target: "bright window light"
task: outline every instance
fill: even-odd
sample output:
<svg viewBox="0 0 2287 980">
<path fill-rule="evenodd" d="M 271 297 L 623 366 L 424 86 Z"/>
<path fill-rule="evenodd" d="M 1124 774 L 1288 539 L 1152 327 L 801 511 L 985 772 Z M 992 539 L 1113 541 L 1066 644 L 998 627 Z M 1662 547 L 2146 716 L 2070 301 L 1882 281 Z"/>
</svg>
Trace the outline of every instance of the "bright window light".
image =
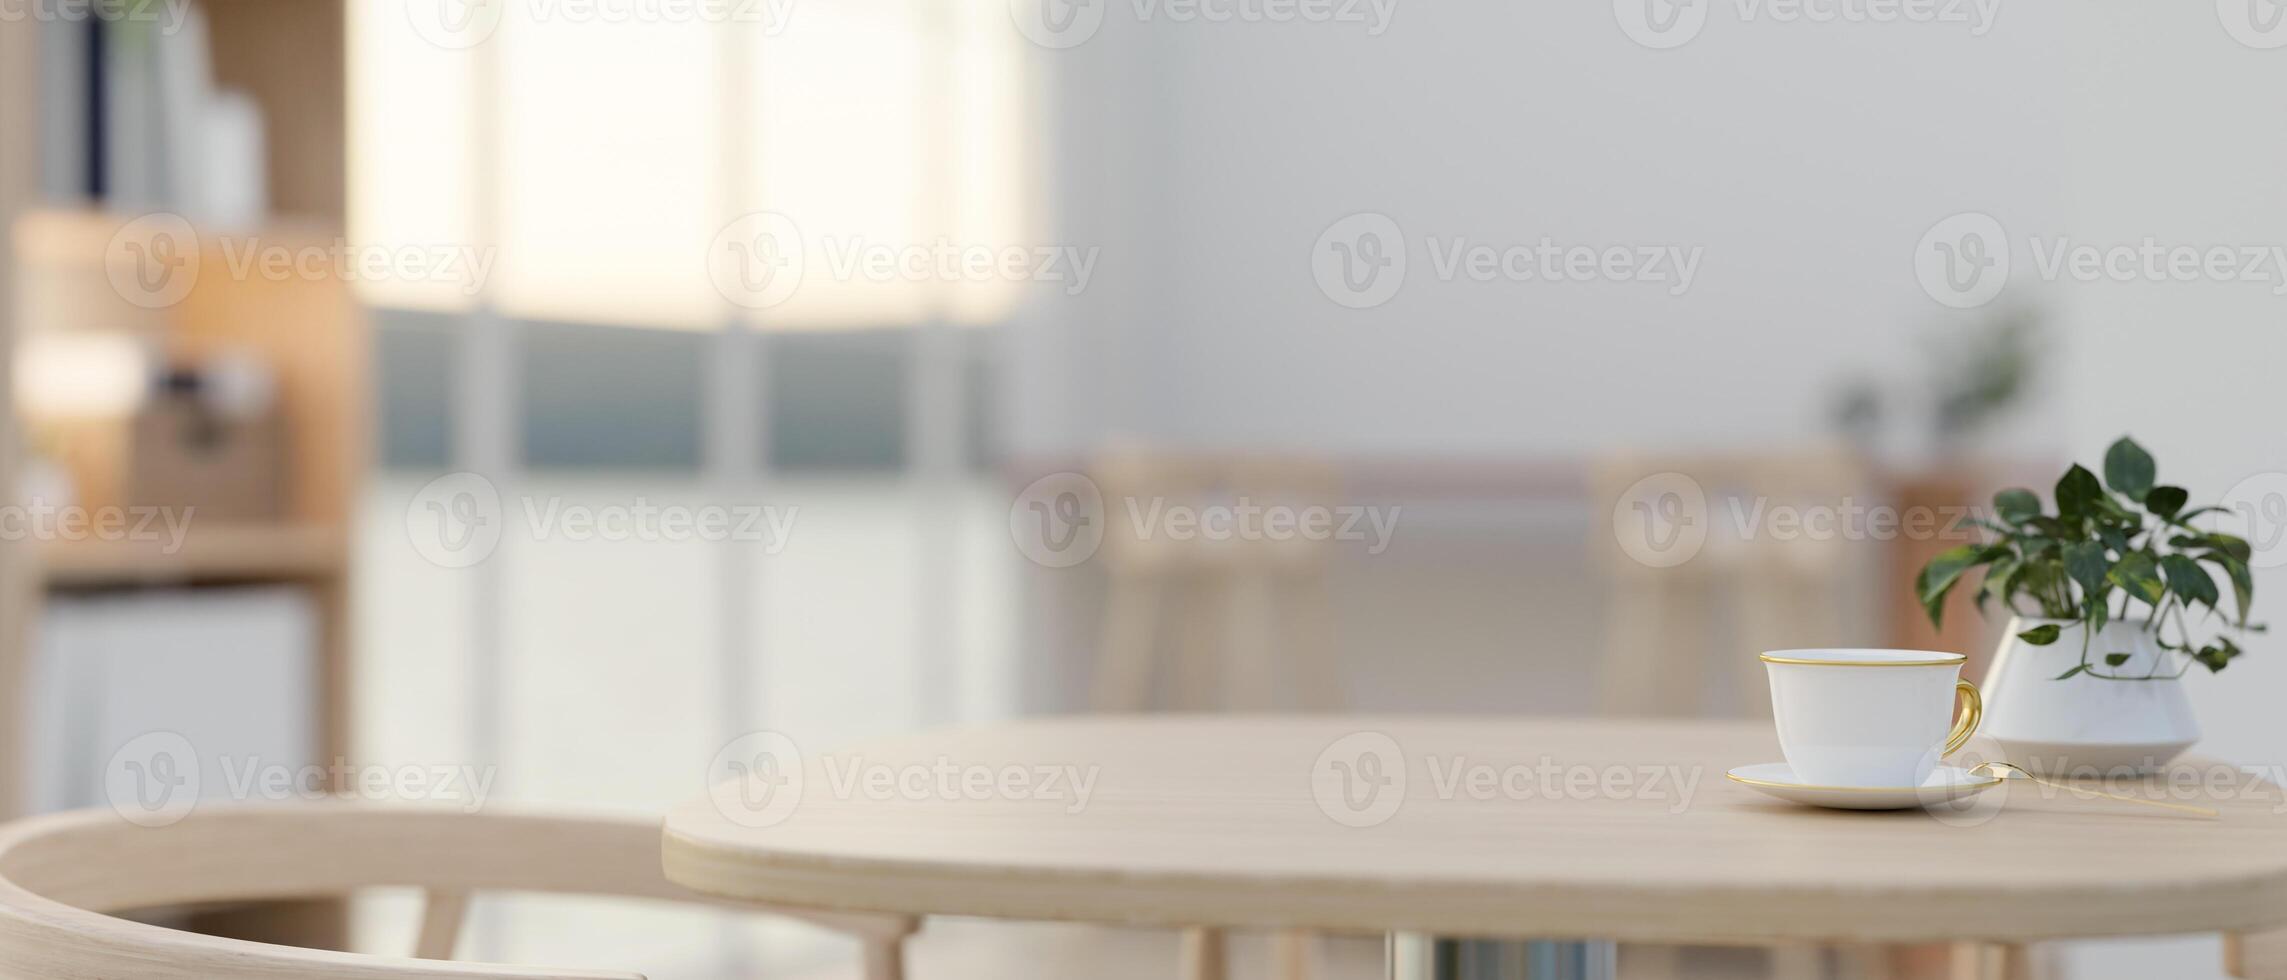
<svg viewBox="0 0 2287 980">
<path fill-rule="evenodd" d="M 1021 295 L 1017 283 L 902 271 L 867 273 L 866 255 L 1025 244 L 1023 45 L 998 0 L 838 0 L 834 3 L 730 5 L 773 12 L 752 20 L 580 16 L 612 6 L 499 3 L 500 21 L 466 47 L 434 44 L 435 24 L 415 25 L 400 2 L 352 0 L 352 240 L 394 248 L 476 246 L 494 257 L 478 290 L 465 281 L 358 283 L 363 299 L 375 305 L 445 311 L 490 307 L 517 318 L 706 330 L 739 315 L 770 329 L 898 326 L 925 322 L 990 323 L 1006 318 Z M 781 214 L 801 233 L 801 279 L 794 293 L 757 310 L 736 305 L 715 288 L 708 264 L 720 232 L 758 210 Z M 484 147 L 475 139 L 477 107 L 497 125 Z"/>
</svg>

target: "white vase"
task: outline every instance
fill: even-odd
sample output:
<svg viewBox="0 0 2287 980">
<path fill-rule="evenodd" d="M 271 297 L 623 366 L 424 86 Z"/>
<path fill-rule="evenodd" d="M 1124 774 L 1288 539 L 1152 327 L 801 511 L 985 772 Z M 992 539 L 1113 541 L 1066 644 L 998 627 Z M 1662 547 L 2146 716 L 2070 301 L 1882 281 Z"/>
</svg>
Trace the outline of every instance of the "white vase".
<svg viewBox="0 0 2287 980">
<path fill-rule="evenodd" d="M 2110 622 L 2087 647 L 2091 668 L 2109 674 L 2139 678 L 2156 673 L 2150 680 L 2113 680 L 2081 674 L 2062 680 L 2055 679 L 2081 661 L 2084 627 L 2077 622 L 2018 617 L 2013 620 L 1981 687 L 1986 714 L 1979 733 L 1998 742 L 2008 761 L 2044 774 L 2089 775 L 2156 771 L 2201 738 L 2183 683 L 2171 677 L 2183 667 L 2183 657 L 2163 651 L 2141 621 Z M 2019 639 L 2017 633 L 2045 624 L 2059 625 L 2062 634 L 2052 645 L 2036 646 Z M 2117 667 L 2105 665 L 2106 654 L 2128 652 L 2129 660 Z"/>
</svg>

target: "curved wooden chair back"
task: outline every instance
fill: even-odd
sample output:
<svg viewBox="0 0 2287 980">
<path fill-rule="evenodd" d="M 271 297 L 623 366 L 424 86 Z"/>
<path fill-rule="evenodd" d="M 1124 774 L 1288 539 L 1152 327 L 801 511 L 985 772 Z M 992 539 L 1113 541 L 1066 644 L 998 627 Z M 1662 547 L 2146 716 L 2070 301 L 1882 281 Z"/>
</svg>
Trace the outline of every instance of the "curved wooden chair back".
<svg viewBox="0 0 2287 980">
<path fill-rule="evenodd" d="M 718 905 L 795 918 L 858 938 L 865 951 L 867 980 L 895 980 L 901 975 L 901 941 L 918 927 L 913 918 L 791 909 L 716 899 L 668 883 L 660 869 L 658 820 L 543 812 L 460 812 L 330 803 L 306 806 L 205 806 L 177 823 L 153 829 L 134 825 L 108 809 L 36 817 L 0 828 L 0 978 L 102 978 L 106 980 L 208 980 L 219 977 L 319 980 L 414 980 L 418 978 L 641 979 L 640 975 L 448 962 L 469 894 L 480 891 L 550 892 Z M 414 959 L 279 946 L 204 936 L 112 917 L 112 913 L 209 903 L 321 897 L 388 885 L 423 888 L 429 898 Z"/>
</svg>

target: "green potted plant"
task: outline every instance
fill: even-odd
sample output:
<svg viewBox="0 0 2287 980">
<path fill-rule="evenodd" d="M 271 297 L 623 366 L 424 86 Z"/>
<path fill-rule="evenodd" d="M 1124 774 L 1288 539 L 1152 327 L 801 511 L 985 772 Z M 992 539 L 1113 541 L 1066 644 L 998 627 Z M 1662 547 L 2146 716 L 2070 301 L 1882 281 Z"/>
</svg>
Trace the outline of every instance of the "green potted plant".
<svg viewBox="0 0 2287 980">
<path fill-rule="evenodd" d="M 2107 449 L 2102 480 L 2080 464 L 2072 465 L 2055 485 L 2051 512 L 2031 489 L 2011 488 L 1994 495 L 1992 515 L 1975 521 L 1991 538 L 1948 550 L 1927 563 L 1916 580 L 1916 594 L 1934 624 L 1940 623 L 1945 599 L 1971 569 L 1984 569 L 1975 595 L 1980 612 L 1996 602 L 2012 616 L 2007 635 L 1982 684 L 1987 715 L 1982 729 L 2017 764 L 2063 774 L 2155 769 L 2198 740 L 2199 730 L 2179 679 L 2195 665 L 2218 672 L 2243 653 L 2242 638 L 2264 628 L 2247 622 L 2253 589 L 2247 540 L 2194 525 L 2194 520 L 2221 507 L 2187 508 L 2187 490 L 2157 482 L 2155 460 L 2125 436 Z"/>
</svg>

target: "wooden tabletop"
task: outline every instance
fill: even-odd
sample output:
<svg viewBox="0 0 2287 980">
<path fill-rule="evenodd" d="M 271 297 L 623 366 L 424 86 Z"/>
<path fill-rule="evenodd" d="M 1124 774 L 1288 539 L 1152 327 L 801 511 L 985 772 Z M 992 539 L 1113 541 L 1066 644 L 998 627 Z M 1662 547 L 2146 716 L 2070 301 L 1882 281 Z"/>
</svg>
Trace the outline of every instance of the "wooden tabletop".
<svg viewBox="0 0 2287 980">
<path fill-rule="evenodd" d="M 789 763 L 772 782 L 727 787 L 675 810 L 665 824 L 664 868 L 672 880 L 717 895 L 837 909 L 1184 926 L 1305 927 L 1329 931 L 1422 931 L 1456 936 L 1671 941 L 2028 939 L 2249 929 L 2287 924 L 2287 803 L 2277 787 L 2238 775 L 2226 792 L 2197 791 L 2220 820 L 2072 796 L 2014 780 L 1963 812 L 1844 812 L 1804 808 L 1769 799 L 1724 778 L 1728 768 L 1781 758 L 1768 725 L 1625 721 L 1335 717 L 1159 717 L 1033 721 L 921 735 L 818 757 L 805 752 L 799 781 Z M 2191 799 L 2154 783 L 2131 790 L 2154 799 Z"/>
</svg>

